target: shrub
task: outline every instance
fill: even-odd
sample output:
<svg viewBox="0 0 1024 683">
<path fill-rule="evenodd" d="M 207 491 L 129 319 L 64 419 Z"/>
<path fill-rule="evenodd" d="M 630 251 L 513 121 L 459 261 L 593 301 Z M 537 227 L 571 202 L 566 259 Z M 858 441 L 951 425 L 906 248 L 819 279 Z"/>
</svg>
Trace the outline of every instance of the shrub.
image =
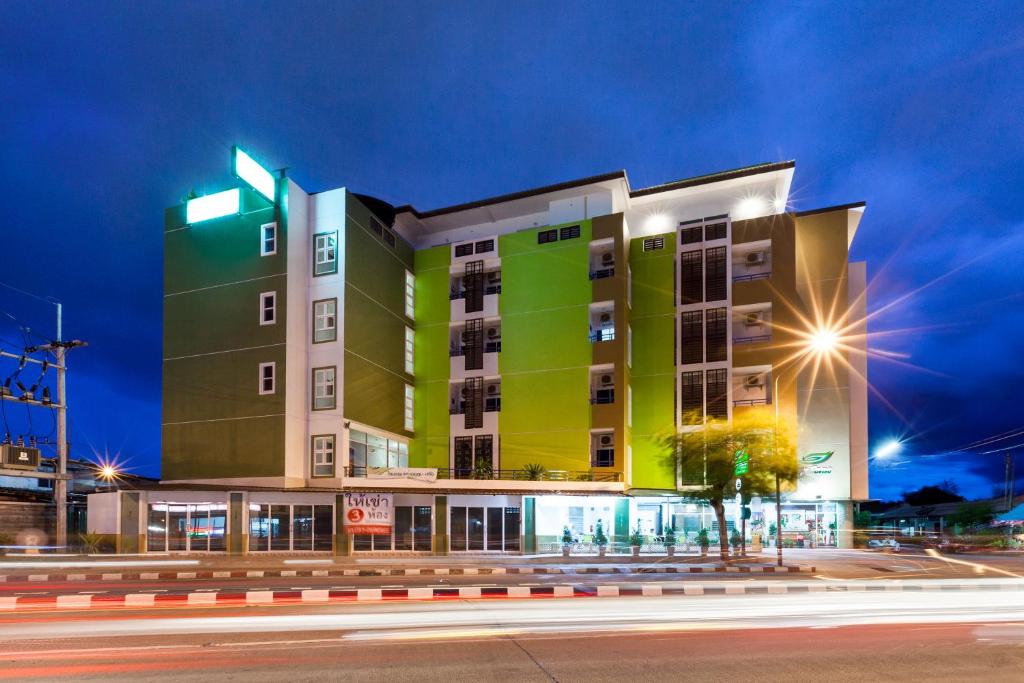
<svg viewBox="0 0 1024 683">
<path fill-rule="evenodd" d="M 532 463 L 524 465 L 523 470 L 527 480 L 534 481 L 542 480 L 547 471 L 546 467 L 538 463 Z"/>
<path fill-rule="evenodd" d="M 573 542 L 572 534 L 568 526 L 563 526 L 562 539 L 561 538 L 562 543 L 567 545 Z"/>
<path fill-rule="evenodd" d="M 675 530 L 671 527 L 667 527 L 664 536 L 664 540 L 666 545 L 675 545 L 676 541 Z"/>
<path fill-rule="evenodd" d="M 604 546 L 608 544 L 608 539 L 603 528 L 603 523 L 600 519 L 597 520 L 593 537 L 593 542 L 599 546 Z"/>
<path fill-rule="evenodd" d="M 697 535 L 697 541 L 700 546 L 705 549 L 709 547 L 710 543 L 710 539 L 709 530 L 706 528 L 701 528 Z"/>
<path fill-rule="evenodd" d="M 638 527 L 632 531 L 629 537 L 629 544 L 632 546 L 643 546 L 644 537 L 638 525 Z"/>
</svg>

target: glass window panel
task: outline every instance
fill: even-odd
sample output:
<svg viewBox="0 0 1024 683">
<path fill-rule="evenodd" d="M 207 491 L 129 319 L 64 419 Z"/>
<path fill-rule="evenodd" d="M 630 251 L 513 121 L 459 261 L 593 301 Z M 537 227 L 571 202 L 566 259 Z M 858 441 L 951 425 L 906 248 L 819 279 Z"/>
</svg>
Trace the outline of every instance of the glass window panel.
<svg viewBox="0 0 1024 683">
<path fill-rule="evenodd" d="M 296 505 L 292 507 L 293 514 L 292 529 L 293 533 L 292 538 L 292 550 L 312 550 L 313 546 L 313 513 L 312 506 L 308 505 Z"/>
<path fill-rule="evenodd" d="M 284 505 L 271 505 L 269 521 L 270 529 L 270 550 L 290 550 L 290 506 Z"/>
<path fill-rule="evenodd" d="M 486 550 L 503 550 L 502 538 L 503 530 L 503 509 L 496 507 L 488 507 L 486 510 L 487 527 L 486 532 Z"/>
<path fill-rule="evenodd" d="M 408 453 L 398 453 L 398 467 L 404 468 L 408 467 Z"/>
<path fill-rule="evenodd" d="M 149 505 L 149 510 L 147 524 L 147 550 L 153 552 L 166 552 L 167 523 L 167 505 L 162 503 L 158 503 Z"/>
<path fill-rule="evenodd" d="M 520 549 L 520 507 L 505 507 L 504 512 L 504 550 L 508 552 L 518 552 Z"/>
<path fill-rule="evenodd" d="M 372 550 L 372 536 L 365 534 L 355 534 L 353 537 L 353 549 L 357 551 L 367 551 Z"/>
<path fill-rule="evenodd" d="M 416 506 L 414 509 L 414 550 L 419 551 L 428 551 L 432 550 L 432 536 L 431 532 L 432 510 L 430 506 Z"/>
<path fill-rule="evenodd" d="M 413 508 L 409 506 L 395 506 L 395 521 L 394 525 L 395 541 L 395 550 L 413 550 Z"/>
<path fill-rule="evenodd" d="M 330 505 L 314 505 L 313 522 L 313 532 L 314 534 L 313 549 L 319 551 L 329 551 L 333 550 L 333 538 L 334 508 Z"/>
<path fill-rule="evenodd" d="M 369 447 L 367 451 L 367 467 L 387 467 L 387 452 L 384 448 L 378 447 Z"/>
<path fill-rule="evenodd" d="M 249 551 L 265 551 L 269 549 L 269 506 L 265 504 L 261 505 L 254 504 L 250 504 L 249 509 Z"/>
<path fill-rule="evenodd" d="M 373 550 L 378 551 L 388 551 L 392 549 L 391 538 L 391 534 L 386 535 L 373 535 Z"/>
<path fill-rule="evenodd" d="M 168 504 L 168 551 L 182 551 L 187 550 L 187 505 L 177 504 Z"/>
<path fill-rule="evenodd" d="M 384 450 L 386 450 L 387 446 L 387 440 L 386 438 L 374 435 L 367 435 L 367 445 Z"/>
<path fill-rule="evenodd" d="M 467 546 L 468 550 L 484 550 L 484 508 L 480 507 L 468 507 L 467 533 L 468 541 Z"/>
<path fill-rule="evenodd" d="M 466 526 L 466 507 L 452 506 L 450 513 L 450 548 L 454 551 L 463 551 L 467 549 Z"/>
<path fill-rule="evenodd" d="M 189 510 L 189 547 L 190 551 L 208 551 L 209 547 L 209 513 L 207 505 L 197 505 L 193 504 L 188 506 Z"/>
<path fill-rule="evenodd" d="M 365 476 L 365 469 L 367 465 L 367 461 L 366 444 L 360 443 L 350 442 L 350 466 L 352 469 L 352 476 Z"/>
<path fill-rule="evenodd" d="M 356 430 L 350 430 L 350 442 L 367 443 L 367 434 L 364 432 Z"/>
<path fill-rule="evenodd" d="M 210 551 L 222 551 L 226 550 L 227 505 L 223 503 L 217 503 L 209 505 L 209 516 L 210 520 L 209 529 L 209 547 Z"/>
</svg>

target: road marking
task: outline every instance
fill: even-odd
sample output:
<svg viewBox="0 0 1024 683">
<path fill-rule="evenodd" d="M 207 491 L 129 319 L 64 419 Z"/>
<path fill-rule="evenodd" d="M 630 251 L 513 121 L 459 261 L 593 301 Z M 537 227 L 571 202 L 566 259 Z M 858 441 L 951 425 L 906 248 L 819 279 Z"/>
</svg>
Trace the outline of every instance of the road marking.
<svg viewBox="0 0 1024 683">
<path fill-rule="evenodd" d="M 101 591 L 79 591 L 79 594 L 84 594 L 82 595 L 89 594 L 87 595 L 98 594 L 105 594 L 109 592 L 110 591 L 103 590 L 99 590 Z"/>
<path fill-rule="evenodd" d="M 190 592 L 187 597 L 187 603 L 191 605 L 194 604 L 215 604 L 218 597 L 216 593 L 206 592 Z"/>
<path fill-rule="evenodd" d="M 265 590 L 250 590 L 245 593 L 247 603 L 272 603 L 274 598 L 273 591 Z"/>
<path fill-rule="evenodd" d="M 127 608 L 128 606 L 137 607 L 152 606 L 155 602 L 156 595 L 152 593 L 143 593 L 141 594 L 129 594 L 124 596 L 124 604 Z"/>
<path fill-rule="evenodd" d="M 364 588 L 362 589 L 357 589 L 356 597 L 357 601 L 378 601 L 382 599 L 382 593 L 381 589 L 370 589 Z"/>
<path fill-rule="evenodd" d="M 56 608 L 77 608 L 90 607 L 92 595 L 62 595 L 56 597 Z"/>
<path fill-rule="evenodd" d="M 301 600 L 304 602 L 325 602 L 329 600 L 329 590 L 323 589 L 302 589 Z"/>
</svg>

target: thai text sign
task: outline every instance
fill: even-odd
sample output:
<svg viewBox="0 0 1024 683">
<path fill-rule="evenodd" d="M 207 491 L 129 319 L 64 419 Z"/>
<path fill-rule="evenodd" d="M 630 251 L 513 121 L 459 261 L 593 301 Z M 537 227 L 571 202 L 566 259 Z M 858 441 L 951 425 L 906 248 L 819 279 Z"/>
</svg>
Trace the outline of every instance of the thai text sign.
<svg viewBox="0 0 1024 683">
<path fill-rule="evenodd" d="M 393 502 L 391 494 L 377 493 L 344 493 L 344 505 L 343 526 L 346 533 L 353 534 L 378 534 L 385 535 L 391 533 L 393 516 Z"/>
<path fill-rule="evenodd" d="M 391 468 L 371 467 L 367 469 L 366 479 L 407 479 L 429 483 L 435 483 L 437 479 L 437 468 Z"/>
</svg>

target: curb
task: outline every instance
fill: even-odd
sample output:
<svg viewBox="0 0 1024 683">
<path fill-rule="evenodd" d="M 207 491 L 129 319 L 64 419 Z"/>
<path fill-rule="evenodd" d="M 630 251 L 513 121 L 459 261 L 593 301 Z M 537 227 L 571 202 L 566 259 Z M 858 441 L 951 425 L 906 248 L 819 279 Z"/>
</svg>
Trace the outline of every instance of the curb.
<svg viewBox="0 0 1024 683">
<path fill-rule="evenodd" d="M 661 584 L 517 586 L 454 587 L 450 588 L 420 587 L 407 588 L 319 589 L 273 591 L 263 590 L 237 592 L 195 592 L 173 595 L 153 593 L 137 593 L 113 596 L 88 594 L 0 597 L 0 611 L 104 608 L 199 607 L 215 606 L 325 604 L 347 602 L 370 602 L 550 598 L 693 596 L 718 595 L 775 595 L 826 592 L 943 592 L 963 590 L 1020 590 L 1020 586 L 1011 582 L 996 584 L 979 584 L 971 582 L 962 584 L 833 583 L 812 583 L 792 585 L 782 583 L 752 584 L 746 583 L 665 585 Z"/>
<path fill-rule="evenodd" d="M 711 567 L 691 566 L 639 567 L 633 568 L 622 566 L 567 568 L 537 566 L 533 567 L 477 567 L 366 569 L 303 570 L 249 570 L 170 572 L 92 573 L 0 575 L 0 582 L 105 581 L 248 578 L 416 576 L 477 575 L 526 575 L 547 574 L 558 575 L 615 574 L 691 574 L 740 573 L 763 574 L 786 573 L 814 573 L 817 569 L 812 566 L 743 566 Z"/>
</svg>

